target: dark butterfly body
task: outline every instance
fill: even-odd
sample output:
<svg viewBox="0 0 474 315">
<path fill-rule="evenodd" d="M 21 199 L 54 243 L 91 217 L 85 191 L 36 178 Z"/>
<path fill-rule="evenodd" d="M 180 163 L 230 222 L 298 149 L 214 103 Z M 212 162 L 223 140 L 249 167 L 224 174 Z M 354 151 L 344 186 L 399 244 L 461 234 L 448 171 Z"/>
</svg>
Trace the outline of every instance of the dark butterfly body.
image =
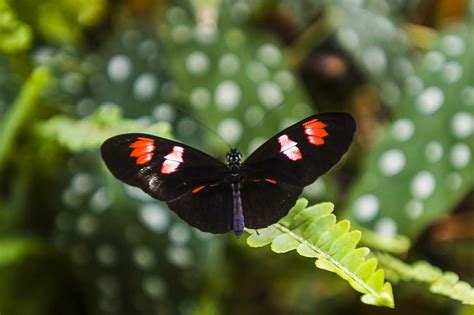
<svg viewBox="0 0 474 315">
<path fill-rule="evenodd" d="M 134 133 L 115 136 L 105 141 L 101 148 L 102 158 L 114 176 L 130 185 L 138 187 L 154 198 L 163 201 L 184 220 L 192 226 L 206 232 L 223 233 L 233 230 L 238 237 L 242 234 L 244 227 L 255 229 L 264 228 L 276 222 L 287 213 L 294 204 L 304 188 L 330 169 L 342 158 L 352 142 L 356 126 L 354 118 L 346 113 L 321 113 L 307 118 L 283 130 L 263 144 L 241 164 L 241 153 L 236 149 L 232 149 L 226 154 L 227 165 L 200 151 L 180 143 L 151 135 Z"/>
</svg>

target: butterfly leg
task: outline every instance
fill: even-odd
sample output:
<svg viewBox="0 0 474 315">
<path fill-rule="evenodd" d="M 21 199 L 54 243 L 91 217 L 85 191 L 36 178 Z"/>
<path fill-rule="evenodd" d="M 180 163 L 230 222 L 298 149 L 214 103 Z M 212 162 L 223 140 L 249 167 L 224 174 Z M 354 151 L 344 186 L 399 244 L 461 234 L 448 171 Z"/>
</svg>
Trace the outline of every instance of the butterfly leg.
<svg viewBox="0 0 474 315">
<path fill-rule="evenodd" d="M 234 233 L 238 239 L 242 234 L 244 229 L 244 218 L 241 198 L 240 189 L 240 183 L 237 182 L 232 184 L 233 199 L 233 227 Z"/>
</svg>

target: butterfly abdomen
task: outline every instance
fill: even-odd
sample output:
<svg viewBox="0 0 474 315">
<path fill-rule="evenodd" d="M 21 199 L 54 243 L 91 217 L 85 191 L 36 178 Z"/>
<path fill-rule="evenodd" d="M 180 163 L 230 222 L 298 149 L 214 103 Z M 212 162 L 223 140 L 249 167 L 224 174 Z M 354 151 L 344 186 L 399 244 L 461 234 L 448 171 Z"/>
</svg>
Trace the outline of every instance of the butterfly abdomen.
<svg viewBox="0 0 474 315">
<path fill-rule="evenodd" d="M 240 183 L 233 183 L 232 185 L 233 201 L 233 227 L 234 233 L 238 238 L 242 235 L 244 228 L 245 225 L 244 220 L 243 210 L 240 191 Z"/>
</svg>

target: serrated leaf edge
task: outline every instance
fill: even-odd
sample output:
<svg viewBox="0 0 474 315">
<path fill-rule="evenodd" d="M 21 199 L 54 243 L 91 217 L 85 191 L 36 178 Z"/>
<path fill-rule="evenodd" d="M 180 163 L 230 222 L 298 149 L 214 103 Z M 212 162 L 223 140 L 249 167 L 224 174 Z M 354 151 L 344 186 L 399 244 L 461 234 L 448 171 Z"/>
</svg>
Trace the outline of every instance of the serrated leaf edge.
<svg viewBox="0 0 474 315">
<path fill-rule="evenodd" d="M 363 247 L 356 247 L 360 239 L 360 231 L 350 229 L 350 222 L 346 220 L 338 221 L 333 213 L 334 205 L 330 203 L 323 203 L 308 207 L 305 198 L 300 198 L 294 207 L 290 210 L 288 215 L 276 223 L 262 230 L 258 233 L 246 230 L 252 234 L 247 239 L 247 244 L 252 247 L 262 247 L 269 244 L 273 252 L 283 253 L 295 250 L 304 257 L 316 258 L 315 264 L 318 268 L 334 272 L 349 283 L 356 290 L 363 294 L 361 301 L 367 304 L 381 306 L 394 307 L 394 302 L 391 283 L 385 281 L 384 270 L 377 267 L 377 258 L 366 259 L 366 255 L 371 251 L 367 248 L 362 252 Z M 342 246 L 343 254 L 339 248 L 336 252 L 326 242 L 333 242 L 351 233 L 358 241 L 347 247 Z M 321 231 L 313 235 L 308 227 L 320 219 L 329 216 L 333 217 L 333 222 Z M 351 263 L 349 255 L 356 254 L 355 259 L 348 268 L 342 262 Z M 274 243 L 276 239 L 280 240 L 287 238 L 295 241 Z M 313 212 L 313 216 L 309 216 L 304 211 L 308 209 Z M 365 273 L 358 276 L 358 270 Z M 328 204 L 331 209 L 327 211 Z M 325 249 L 326 244 L 330 248 Z M 349 268 L 355 269 L 352 272 Z M 301 220 L 301 216 L 306 218 Z M 321 208 L 315 211 L 317 207 Z"/>
<path fill-rule="evenodd" d="M 300 243 L 308 247 L 317 253 L 317 260 L 321 259 L 326 260 L 330 262 L 339 269 L 353 281 L 359 286 L 363 288 L 367 292 L 362 298 L 363 302 L 366 303 L 368 302 L 366 295 L 379 297 L 379 299 L 386 300 L 387 296 L 380 294 L 374 290 L 352 272 L 336 260 L 330 255 L 317 246 L 313 244 L 306 241 L 305 239 L 288 228 L 278 223 L 272 225 L 280 231 L 289 235 Z M 386 283 L 383 285 L 390 284 L 391 283 Z M 373 304 L 372 302 L 367 304 Z M 390 306 L 393 307 L 393 304 Z"/>
<path fill-rule="evenodd" d="M 468 283 L 459 279 L 459 276 L 455 273 L 448 271 L 444 271 L 432 265 L 426 261 L 418 261 L 411 264 L 406 263 L 401 260 L 386 253 L 378 253 L 377 256 L 383 268 L 396 274 L 404 281 L 414 281 L 427 283 L 429 285 L 429 289 L 432 293 L 442 295 L 461 302 L 468 305 L 474 305 L 474 288 Z"/>
</svg>

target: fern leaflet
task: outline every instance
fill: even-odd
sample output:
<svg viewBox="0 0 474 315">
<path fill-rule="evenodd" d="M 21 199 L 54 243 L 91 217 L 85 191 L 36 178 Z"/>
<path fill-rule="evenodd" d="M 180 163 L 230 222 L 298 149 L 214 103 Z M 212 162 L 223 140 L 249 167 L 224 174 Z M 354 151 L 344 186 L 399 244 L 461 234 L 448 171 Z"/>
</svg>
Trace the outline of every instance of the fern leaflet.
<svg viewBox="0 0 474 315">
<path fill-rule="evenodd" d="M 474 305 L 474 288 L 472 287 L 466 282 L 459 280 L 459 276 L 455 273 L 451 272 L 445 272 L 425 261 L 420 261 L 416 262 L 411 265 L 404 262 L 388 254 L 378 254 L 377 256 L 382 266 L 388 271 L 395 273 L 395 275 L 405 281 L 415 281 L 428 283 L 430 286 L 430 291 L 433 293 L 443 295 L 466 304 Z"/>
</svg>

